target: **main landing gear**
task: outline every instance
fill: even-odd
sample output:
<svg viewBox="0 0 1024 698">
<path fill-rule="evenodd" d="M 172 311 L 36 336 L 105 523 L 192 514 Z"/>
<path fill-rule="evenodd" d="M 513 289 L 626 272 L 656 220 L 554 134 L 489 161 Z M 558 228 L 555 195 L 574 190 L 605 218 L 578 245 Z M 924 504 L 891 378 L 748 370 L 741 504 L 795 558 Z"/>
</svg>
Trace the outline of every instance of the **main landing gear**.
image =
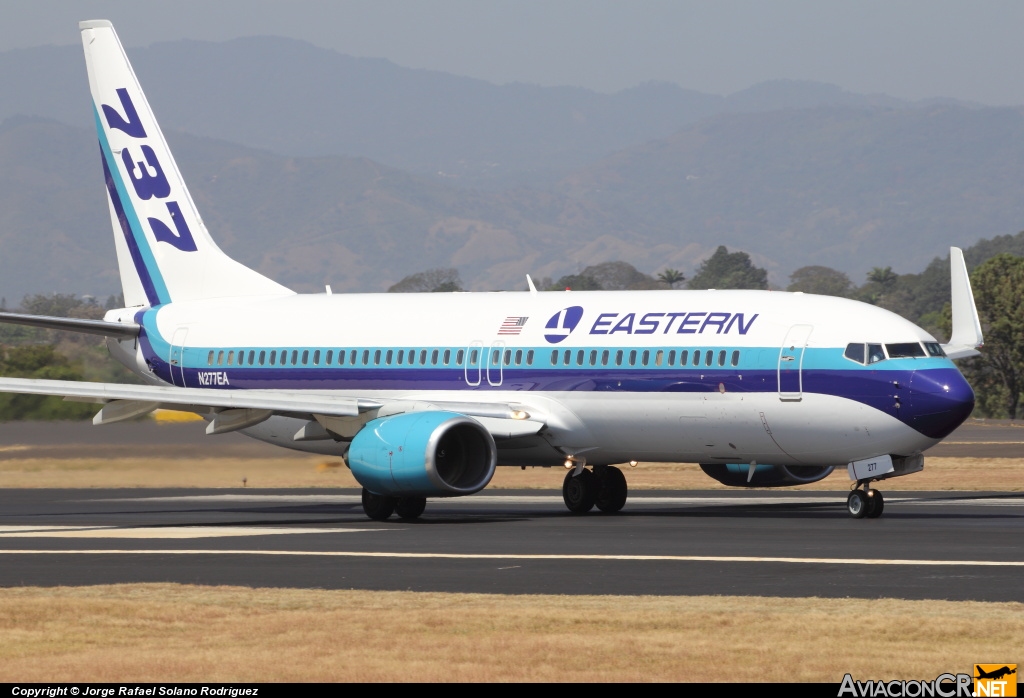
<svg viewBox="0 0 1024 698">
<path fill-rule="evenodd" d="M 884 507 L 884 499 L 881 492 L 870 488 L 870 480 L 861 480 L 856 483 L 855 487 L 848 496 L 847 505 L 848 511 L 854 519 L 868 518 L 878 518 L 882 514 Z"/>
<path fill-rule="evenodd" d="M 420 497 L 404 497 L 398 498 L 374 494 L 363 487 L 362 494 L 362 504 L 364 512 L 370 519 L 381 521 L 387 520 L 393 513 L 397 513 L 399 518 L 405 520 L 415 520 L 425 511 L 426 498 Z"/>
<path fill-rule="evenodd" d="M 564 502 L 571 513 L 578 514 L 585 514 L 595 506 L 603 513 L 616 513 L 622 509 L 627 499 L 628 489 L 625 477 L 619 469 L 613 466 L 601 465 L 589 470 L 585 468 L 576 475 L 575 468 L 566 475 L 562 489 Z"/>
</svg>

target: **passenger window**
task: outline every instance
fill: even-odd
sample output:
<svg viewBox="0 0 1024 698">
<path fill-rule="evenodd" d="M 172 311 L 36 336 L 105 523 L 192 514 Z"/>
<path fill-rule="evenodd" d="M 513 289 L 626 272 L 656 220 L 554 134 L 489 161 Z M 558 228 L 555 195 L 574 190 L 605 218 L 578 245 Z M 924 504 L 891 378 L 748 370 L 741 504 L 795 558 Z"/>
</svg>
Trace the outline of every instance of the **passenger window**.
<svg viewBox="0 0 1024 698">
<path fill-rule="evenodd" d="M 505 350 L 504 357 L 504 365 L 508 367 L 511 363 L 512 354 L 511 350 Z"/>
<path fill-rule="evenodd" d="M 712 366 L 713 356 L 713 350 L 707 350 L 705 357 L 705 366 Z"/>
<path fill-rule="evenodd" d="M 259 354 L 259 365 L 264 366 L 266 353 L 265 350 L 261 350 Z"/>
<path fill-rule="evenodd" d="M 584 358 L 585 352 L 582 350 L 578 350 L 576 360 L 577 366 L 582 366 L 584 363 Z"/>
<path fill-rule="evenodd" d="M 680 356 L 679 365 L 684 366 L 688 363 L 688 350 L 680 350 Z"/>
<path fill-rule="evenodd" d="M 693 356 L 693 366 L 699 366 L 701 357 L 701 353 L 700 350 L 695 350 Z"/>
<path fill-rule="evenodd" d="M 492 350 L 491 363 L 492 366 L 496 366 L 500 364 L 500 350 L 496 349 Z"/>
<path fill-rule="evenodd" d="M 598 354 L 597 350 L 590 350 L 589 363 L 591 366 L 595 366 L 597 363 L 597 354 Z"/>
<path fill-rule="evenodd" d="M 291 365 L 298 365 L 298 350 L 293 350 L 291 358 Z M 282 352 L 281 363 L 284 364 L 286 360 L 286 352 Z M 305 357 L 302 363 L 306 363 Z"/>
<path fill-rule="evenodd" d="M 320 354 L 321 354 L 320 350 L 315 350 L 313 356 L 313 364 L 315 365 L 319 365 L 320 359 Z"/>
<path fill-rule="evenodd" d="M 333 358 L 333 350 L 329 350 L 326 355 L 325 360 L 325 365 L 331 365 Z M 343 352 L 339 352 L 339 360 L 343 356 Z"/>
<path fill-rule="evenodd" d="M 663 362 L 664 354 L 664 350 L 658 350 L 655 355 L 655 366 L 661 366 Z"/>
<path fill-rule="evenodd" d="M 615 363 L 617 366 L 621 366 L 623 359 L 623 350 L 616 350 Z"/>
<path fill-rule="evenodd" d="M 478 364 L 478 359 L 479 353 L 477 349 L 473 349 L 470 354 L 470 365 L 474 366 Z"/>
<path fill-rule="evenodd" d="M 385 356 L 385 364 L 387 365 L 391 365 L 393 358 L 393 350 L 387 350 Z"/>
<path fill-rule="evenodd" d="M 551 365 L 557 365 L 558 357 L 558 350 L 552 350 L 551 357 Z"/>
<path fill-rule="evenodd" d="M 650 354 L 649 350 L 644 350 L 642 354 L 642 363 L 645 367 L 649 364 L 649 358 Z"/>
<path fill-rule="evenodd" d="M 431 354 L 431 364 L 436 366 L 438 362 L 439 353 L 439 349 L 434 349 Z"/>
<path fill-rule="evenodd" d="M 881 345 L 879 344 L 868 344 L 868 363 L 871 364 L 885 360 L 885 355 Z"/>
<path fill-rule="evenodd" d="M 603 350 L 601 360 L 601 366 L 608 366 L 609 357 L 610 353 L 609 350 Z"/>
<path fill-rule="evenodd" d="M 374 355 L 374 364 L 376 365 L 380 365 L 381 357 L 381 350 L 377 349 L 379 350 L 375 350 Z"/>
<path fill-rule="evenodd" d="M 739 350 L 734 350 L 732 353 L 732 357 L 731 362 L 732 366 L 738 366 L 740 354 Z"/>
<path fill-rule="evenodd" d="M 255 354 L 255 350 L 250 350 L 249 355 L 248 362 L 249 366 L 254 364 Z M 262 363 L 262 358 L 260 361 L 261 365 Z"/>
<path fill-rule="evenodd" d="M 890 359 L 901 358 L 917 358 L 925 356 L 925 352 L 919 343 L 916 342 L 912 343 L 906 343 L 886 344 L 886 350 Z"/>
<path fill-rule="evenodd" d="M 362 359 L 362 364 L 365 365 L 369 365 L 369 350 L 363 350 Z"/>
<path fill-rule="evenodd" d="M 726 350 L 720 350 L 718 358 L 718 366 L 724 366 L 726 361 Z"/>
<path fill-rule="evenodd" d="M 567 366 L 571 363 L 570 362 L 571 351 L 567 349 L 567 350 L 564 351 L 563 360 L 563 364 Z"/>
<path fill-rule="evenodd" d="M 275 365 L 277 351 L 275 350 L 271 351 L 270 358 L 270 362 L 269 360 L 270 365 Z"/>
<path fill-rule="evenodd" d="M 308 350 L 303 350 L 302 355 L 302 362 L 303 366 L 308 364 L 309 352 Z"/>
<path fill-rule="evenodd" d="M 228 352 L 227 363 L 228 366 L 233 365 L 234 359 L 234 354 L 235 354 L 234 350 L 232 350 Z"/>
<path fill-rule="evenodd" d="M 225 351 L 221 350 L 218 352 L 217 361 L 217 365 L 223 365 L 224 357 L 224 352 Z"/>
<path fill-rule="evenodd" d="M 532 366 L 534 359 L 534 350 L 528 350 L 527 355 L 527 364 L 531 366 Z"/>
<path fill-rule="evenodd" d="M 866 345 L 863 343 L 848 343 L 843 357 L 861 364 L 865 364 L 865 353 Z"/>
<path fill-rule="evenodd" d="M 422 365 L 426 365 L 427 357 L 427 351 L 428 350 L 424 349 L 420 351 L 420 359 L 419 363 Z"/>
<path fill-rule="evenodd" d="M 397 359 L 396 363 L 400 365 L 403 363 L 404 357 L 404 350 L 399 350 L 397 355 Z"/>
<path fill-rule="evenodd" d="M 465 354 L 464 350 L 461 349 L 457 351 L 456 358 L 456 365 L 462 365 Z M 446 361 L 448 357 L 448 351 L 446 351 L 445 355 Z"/>
<path fill-rule="evenodd" d="M 213 365 L 214 350 L 210 350 L 208 357 L 208 365 Z"/>
<path fill-rule="evenodd" d="M 669 351 L 667 365 L 671 366 L 674 365 L 676 356 L 676 351 L 674 350 Z"/>
<path fill-rule="evenodd" d="M 523 355 L 522 350 L 516 350 L 515 359 L 515 364 L 517 365 L 521 365 Z"/>
<path fill-rule="evenodd" d="M 635 366 L 636 364 L 636 358 L 637 354 L 636 350 L 631 350 L 629 354 L 629 365 L 631 366 Z"/>
</svg>

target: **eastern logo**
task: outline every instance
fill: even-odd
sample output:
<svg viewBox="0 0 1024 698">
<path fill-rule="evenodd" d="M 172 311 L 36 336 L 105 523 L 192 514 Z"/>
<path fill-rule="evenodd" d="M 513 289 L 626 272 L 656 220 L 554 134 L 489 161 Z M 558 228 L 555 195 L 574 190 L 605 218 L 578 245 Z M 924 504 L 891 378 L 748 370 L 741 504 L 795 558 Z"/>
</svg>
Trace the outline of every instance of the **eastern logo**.
<svg viewBox="0 0 1024 698">
<path fill-rule="evenodd" d="M 553 344 L 559 343 L 568 337 L 577 326 L 582 318 L 584 310 L 581 306 L 571 306 L 560 311 L 553 315 L 546 323 L 545 328 L 550 331 L 544 335 L 546 341 Z"/>
</svg>

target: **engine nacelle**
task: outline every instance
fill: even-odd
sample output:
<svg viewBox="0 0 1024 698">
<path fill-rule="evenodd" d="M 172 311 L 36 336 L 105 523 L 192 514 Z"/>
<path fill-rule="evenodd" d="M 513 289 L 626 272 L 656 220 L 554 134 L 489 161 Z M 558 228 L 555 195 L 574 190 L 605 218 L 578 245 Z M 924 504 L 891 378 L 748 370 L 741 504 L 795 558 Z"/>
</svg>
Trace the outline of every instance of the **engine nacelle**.
<svg viewBox="0 0 1024 698">
<path fill-rule="evenodd" d="M 470 495 L 483 489 L 493 477 L 496 465 L 496 446 L 490 433 L 477 421 L 464 415 L 442 411 L 423 411 L 398 414 L 370 421 L 353 438 L 347 456 L 348 465 L 355 479 L 370 492 L 380 495 L 402 497 L 426 497 Z"/>
<path fill-rule="evenodd" d="M 833 472 L 834 466 L 779 466 L 758 464 L 752 477 L 748 483 L 749 464 L 701 464 L 701 468 L 706 474 L 725 485 L 739 487 L 785 487 L 812 483 L 823 479 Z"/>
</svg>

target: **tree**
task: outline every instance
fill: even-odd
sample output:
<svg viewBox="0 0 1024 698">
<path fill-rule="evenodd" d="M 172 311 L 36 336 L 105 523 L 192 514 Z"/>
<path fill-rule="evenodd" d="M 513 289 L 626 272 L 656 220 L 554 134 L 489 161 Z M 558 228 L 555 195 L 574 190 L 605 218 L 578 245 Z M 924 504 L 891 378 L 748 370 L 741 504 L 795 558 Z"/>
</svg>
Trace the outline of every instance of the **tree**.
<svg viewBox="0 0 1024 698">
<path fill-rule="evenodd" d="M 850 297 L 853 291 L 853 284 L 849 277 L 843 272 L 824 266 L 805 266 L 794 271 L 790 276 L 790 284 L 786 290 L 793 292 L 800 292 L 841 297 Z"/>
<path fill-rule="evenodd" d="M 606 290 L 595 280 L 589 276 L 581 274 L 577 275 L 568 275 L 561 278 L 547 289 L 552 291 L 571 290 L 579 291 L 598 290 Z"/>
<path fill-rule="evenodd" d="M 679 270 L 667 268 L 664 271 L 659 273 L 657 277 L 659 280 L 666 284 L 671 288 L 675 288 L 676 284 L 685 280 L 685 277 Z"/>
<path fill-rule="evenodd" d="M 47 345 L 28 345 L 16 347 L 5 347 L 0 350 L 0 376 L 65 380 L 82 380 L 83 376 L 78 366 L 72 365 L 67 357 L 57 352 L 54 346 Z M 0 394 L 0 420 L 23 420 L 82 419 L 91 416 L 97 409 L 95 405 L 67 402 L 58 397 L 22 394 Z"/>
<path fill-rule="evenodd" d="M 1017 419 L 1024 390 L 1024 258 L 1002 252 L 976 268 L 970 278 L 985 340 L 980 356 L 965 362 L 961 368 L 976 390 L 989 392 L 994 388 L 1002 388 L 997 392 L 1003 399 L 1002 412 L 1011 419 Z M 978 406 L 988 411 L 996 407 L 991 400 L 981 399 Z"/>
<path fill-rule="evenodd" d="M 589 266 L 580 272 L 580 276 L 591 277 L 603 290 L 637 290 L 662 288 L 658 282 L 650 276 L 641 272 L 629 263 L 621 261 L 611 261 Z"/>
<path fill-rule="evenodd" d="M 389 293 L 441 292 L 463 291 L 462 283 L 457 270 L 453 268 L 443 269 L 439 268 L 408 275 L 388 289 Z"/>
<path fill-rule="evenodd" d="M 753 265 L 748 254 L 744 252 L 729 253 L 725 246 L 719 246 L 713 255 L 702 263 L 688 285 L 689 289 L 768 289 L 767 271 Z"/>
</svg>

